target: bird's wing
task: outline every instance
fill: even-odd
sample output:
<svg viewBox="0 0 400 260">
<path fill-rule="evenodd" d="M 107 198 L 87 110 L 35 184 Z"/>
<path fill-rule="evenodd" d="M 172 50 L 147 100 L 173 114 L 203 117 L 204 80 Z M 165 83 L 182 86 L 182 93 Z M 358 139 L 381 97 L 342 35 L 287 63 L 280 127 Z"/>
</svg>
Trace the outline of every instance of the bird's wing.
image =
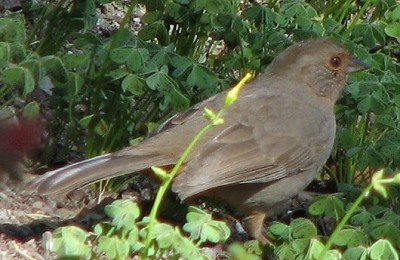
<svg viewBox="0 0 400 260">
<path fill-rule="evenodd" d="M 213 188 L 235 184 L 256 183 L 263 183 L 272 182 L 301 172 L 306 171 L 315 166 L 314 156 L 310 147 L 302 140 L 291 133 L 287 133 L 280 131 L 272 131 L 274 124 L 280 124 L 285 118 L 277 119 L 280 116 L 270 114 L 271 119 L 268 123 L 271 128 L 262 123 L 250 122 L 246 120 L 232 124 L 227 125 L 225 129 L 204 145 L 194 154 L 196 154 L 188 163 L 185 169 L 177 178 L 174 184 L 174 190 L 180 194 L 183 199 Z"/>
<path fill-rule="evenodd" d="M 221 135 L 213 145 L 208 145 L 205 149 L 189 162 L 182 175 L 178 177 L 175 188 L 178 193 L 187 194 L 183 197 L 188 197 L 216 187 L 226 186 L 231 184 L 262 183 L 272 182 L 288 176 L 300 173 L 308 170 L 314 166 L 314 162 L 311 150 L 299 141 L 292 137 L 281 135 L 267 135 L 257 141 L 250 138 L 246 140 L 241 139 L 236 142 L 228 136 Z M 252 131 L 246 127 L 235 125 L 236 130 L 230 133 L 232 136 L 236 134 L 243 135 L 247 131 Z M 184 177 L 184 181 L 178 180 Z"/>
</svg>

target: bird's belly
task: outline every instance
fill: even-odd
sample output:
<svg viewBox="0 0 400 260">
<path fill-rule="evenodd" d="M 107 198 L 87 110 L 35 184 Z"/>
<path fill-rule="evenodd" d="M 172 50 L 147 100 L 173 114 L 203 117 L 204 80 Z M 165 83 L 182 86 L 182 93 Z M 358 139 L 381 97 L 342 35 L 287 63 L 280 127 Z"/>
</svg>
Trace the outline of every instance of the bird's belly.
<svg viewBox="0 0 400 260">
<path fill-rule="evenodd" d="M 281 211 L 282 209 L 286 209 L 287 203 L 290 199 L 305 189 L 306 186 L 313 180 L 318 169 L 308 169 L 309 173 L 299 172 L 298 174 L 269 183 L 243 184 L 216 188 L 212 193 L 207 195 L 227 203 L 234 207 L 235 209 L 244 214 L 255 211 L 264 211 L 270 214 L 279 213 L 275 211 Z"/>
</svg>

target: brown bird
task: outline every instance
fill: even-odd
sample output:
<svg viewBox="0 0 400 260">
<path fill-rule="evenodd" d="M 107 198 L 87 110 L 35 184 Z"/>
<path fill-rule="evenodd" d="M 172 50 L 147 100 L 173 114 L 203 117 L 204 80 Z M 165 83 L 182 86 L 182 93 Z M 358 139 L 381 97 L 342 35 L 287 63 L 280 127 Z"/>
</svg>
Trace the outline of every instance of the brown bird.
<svg viewBox="0 0 400 260">
<path fill-rule="evenodd" d="M 336 126 L 333 106 L 346 85 L 347 74 L 367 68 L 365 64 L 351 56 L 343 46 L 328 39 L 315 39 L 294 44 L 279 55 L 260 76 L 243 88 L 236 102 L 222 114 L 224 123 L 213 128 L 206 134 L 187 160 L 183 169 L 173 182 L 172 189 L 183 200 L 202 196 L 223 201 L 233 206 L 244 215 L 244 227 L 252 237 L 268 242 L 262 233 L 263 222 L 266 216 L 274 213 L 276 209 L 285 207 L 288 201 L 304 189 L 314 178 L 329 156 L 334 142 Z M 157 133 L 137 145 L 112 153 L 92 158 L 45 174 L 28 185 L 28 189 L 34 189 L 40 194 L 51 194 L 68 192 L 94 182 L 147 169 L 152 166 L 165 166 L 174 164 L 199 130 L 207 124 L 202 112 L 205 107 L 218 112 L 223 105 L 226 91 L 212 97 L 171 118 L 158 129 Z"/>
</svg>

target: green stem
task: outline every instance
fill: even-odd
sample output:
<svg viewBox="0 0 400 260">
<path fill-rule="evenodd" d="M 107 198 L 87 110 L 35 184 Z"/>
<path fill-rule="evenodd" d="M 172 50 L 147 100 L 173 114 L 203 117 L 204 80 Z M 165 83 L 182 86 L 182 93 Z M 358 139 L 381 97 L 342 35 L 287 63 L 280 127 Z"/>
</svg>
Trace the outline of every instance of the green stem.
<svg viewBox="0 0 400 260">
<path fill-rule="evenodd" d="M 352 0 L 346 0 L 344 4 L 343 2 L 342 8 L 339 10 L 342 12 L 338 12 L 338 13 L 340 17 L 337 19 L 338 23 L 342 23 L 346 15 L 347 15 L 350 8 L 350 6 L 352 2 Z"/>
<path fill-rule="evenodd" d="M 112 39 L 109 46 L 106 58 L 101 67 L 99 71 L 100 78 L 99 76 L 99 81 L 103 80 L 101 77 L 106 73 L 109 68 L 111 61 L 110 55 L 110 51 L 117 47 L 117 44 L 121 42 L 122 35 L 126 25 L 127 25 L 132 15 L 133 10 L 136 5 L 133 1 L 130 5 L 120 25 L 120 26 L 115 35 Z"/>
<path fill-rule="evenodd" d="M 367 8 L 371 5 L 373 1 L 371 0 L 367 0 L 360 10 L 359 10 L 354 18 L 348 28 L 348 31 L 352 31 L 354 26 L 356 25 L 359 20 L 361 16 L 365 14 Z"/>
<path fill-rule="evenodd" d="M 149 216 L 148 232 L 147 233 L 145 243 L 145 251 L 146 255 L 147 255 L 152 239 L 152 235 L 157 216 L 161 207 L 161 204 L 165 197 L 176 175 L 178 174 L 179 170 L 197 144 L 207 131 L 211 129 L 215 125 L 212 121 L 210 123 L 200 130 L 200 131 L 185 150 L 174 167 L 170 173 L 166 175 L 166 179 L 164 179 L 160 187 L 158 192 L 153 206 Z M 217 117 L 222 113 L 220 112 Z"/>
<path fill-rule="evenodd" d="M 236 101 L 239 91 L 243 86 L 247 82 L 252 78 L 252 74 L 248 73 L 233 89 L 228 92 L 225 100 L 224 105 L 216 115 L 210 110 L 206 108 L 204 110 L 204 115 L 210 122 L 205 126 L 198 132 L 180 157 L 178 161 L 170 173 L 164 174 L 162 173 L 157 175 L 161 175 L 162 182 L 158 192 L 156 196 L 155 201 L 149 216 L 149 222 L 147 226 L 147 232 L 145 242 L 145 247 L 140 258 L 145 259 L 147 257 L 152 240 L 153 235 L 152 235 L 156 221 L 157 216 L 161 207 L 161 204 L 165 197 L 175 177 L 178 173 L 181 167 L 186 161 L 190 154 L 201 139 L 211 128 L 215 126 L 223 123 L 223 119 L 221 117 L 226 109 L 227 109 Z"/>
<path fill-rule="evenodd" d="M 356 201 L 352 204 L 350 208 L 342 219 L 337 226 L 334 231 L 329 238 L 323 249 L 323 250 L 317 259 L 321 259 L 319 260 L 325 259 L 325 256 L 327 252 L 333 244 L 333 243 L 338 236 L 340 231 L 341 231 L 354 212 L 355 212 L 364 199 L 371 190 L 373 186 L 373 184 L 372 183 L 367 186 L 359 196 Z"/>
</svg>

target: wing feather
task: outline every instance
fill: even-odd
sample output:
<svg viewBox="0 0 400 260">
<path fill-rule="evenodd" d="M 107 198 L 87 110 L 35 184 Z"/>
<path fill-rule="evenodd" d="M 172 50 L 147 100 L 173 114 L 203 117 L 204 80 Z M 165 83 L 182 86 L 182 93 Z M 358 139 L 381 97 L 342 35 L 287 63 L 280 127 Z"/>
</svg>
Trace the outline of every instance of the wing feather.
<svg viewBox="0 0 400 260">
<path fill-rule="evenodd" d="M 224 131 L 200 151 L 198 152 L 196 157 L 192 158 L 182 175 L 178 176 L 174 189 L 184 198 L 194 195 L 213 188 L 235 184 L 264 183 L 272 182 L 310 169 L 314 164 L 313 156 L 310 149 L 299 140 L 289 136 L 279 135 L 265 135 L 260 139 L 255 140 L 252 127 L 237 124 Z M 179 180 L 179 178 L 185 178 L 185 180 Z"/>
</svg>

